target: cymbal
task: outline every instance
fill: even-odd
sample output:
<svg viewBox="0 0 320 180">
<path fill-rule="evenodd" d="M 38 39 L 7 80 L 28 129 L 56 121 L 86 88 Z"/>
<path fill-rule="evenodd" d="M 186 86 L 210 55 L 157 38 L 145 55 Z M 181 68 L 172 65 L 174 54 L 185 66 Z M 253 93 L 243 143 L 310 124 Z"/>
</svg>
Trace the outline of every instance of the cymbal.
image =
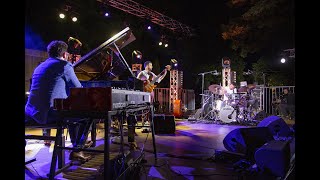
<svg viewBox="0 0 320 180">
<path fill-rule="evenodd" d="M 221 87 L 221 86 L 217 84 L 213 84 L 208 87 L 209 91 L 213 92 L 214 93 L 218 93 L 218 92 Z"/>
<path fill-rule="evenodd" d="M 249 84 L 246 86 L 250 89 L 252 89 L 256 88 L 256 85 L 255 84 Z"/>
<path fill-rule="evenodd" d="M 205 96 L 209 96 L 211 95 L 204 94 L 200 94 L 198 95 Z"/>
</svg>

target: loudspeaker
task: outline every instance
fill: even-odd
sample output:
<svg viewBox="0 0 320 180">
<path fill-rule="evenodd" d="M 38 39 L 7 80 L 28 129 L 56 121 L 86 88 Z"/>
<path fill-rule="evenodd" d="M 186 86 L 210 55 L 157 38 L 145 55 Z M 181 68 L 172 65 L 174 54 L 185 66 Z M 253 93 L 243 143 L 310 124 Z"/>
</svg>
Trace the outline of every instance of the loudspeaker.
<svg viewBox="0 0 320 180">
<path fill-rule="evenodd" d="M 289 141 L 277 141 L 273 140 L 265 144 L 261 147 L 257 149 L 254 156 L 257 166 L 261 169 L 266 173 L 271 174 L 278 177 L 284 177 L 289 168 L 290 164 L 290 145 Z"/>
<path fill-rule="evenodd" d="M 270 131 L 274 136 L 278 135 L 280 137 L 287 137 L 291 135 L 292 133 L 290 129 L 290 128 L 281 117 L 277 116 L 269 116 L 261 121 L 257 126 L 258 127 L 268 127 Z"/>
<path fill-rule="evenodd" d="M 228 133 L 226 137 L 224 138 L 223 143 L 225 148 L 229 151 L 239 153 L 245 154 L 246 151 L 245 148 L 246 145 L 245 144 L 242 135 L 240 133 L 240 128 L 236 129 L 235 129 Z"/>
<path fill-rule="evenodd" d="M 245 154 L 249 159 L 253 159 L 254 153 L 256 149 L 260 147 L 265 143 L 269 141 L 274 139 L 272 135 L 267 127 L 252 127 L 250 128 L 241 128 L 235 129 L 229 133 L 227 135 L 224 139 L 223 142 L 225 148 L 230 151 L 233 152 Z"/>
<path fill-rule="evenodd" d="M 254 116 L 254 120 L 261 121 L 267 117 L 267 115 L 265 111 L 261 111 L 259 112 Z"/>
<path fill-rule="evenodd" d="M 155 134 L 174 134 L 176 129 L 175 118 L 173 115 L 155 114 L 153 119 L 154 125 Z"/>
</svg>

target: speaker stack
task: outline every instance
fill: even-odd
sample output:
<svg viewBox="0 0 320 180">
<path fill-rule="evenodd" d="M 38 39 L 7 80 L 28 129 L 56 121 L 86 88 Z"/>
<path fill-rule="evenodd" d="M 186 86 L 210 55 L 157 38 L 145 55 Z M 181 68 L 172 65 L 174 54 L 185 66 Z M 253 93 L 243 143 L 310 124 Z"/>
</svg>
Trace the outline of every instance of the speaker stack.
<svg viewBox="0 0 320 180">
<path fill-rule="evenodd" d="M 226 136 L 223 141 L 224 147 L 229 151 L 236 153 L 240 153 L 245 155 L 246 159 L 257 164 L 258 168 L 264 171 L 263 172 L 279 177 L 284 177 L 286 174 L 290 166 L 291 151 L 290 146 L 290 140 L 275 140 L 274 137 L 288 137 L 292 136 L 292 132 L 290 128 L 281 117 L 275 116 L 269 116 L 261 121 L 256 127 L 242 128 L 235 129 Z"/>
<path fill-rule="evenodd" d="M 175 121 L 175 117 L 172 115 L 159 114 L 155 114 L 154 117 L 153 122 L 154 120 L 154 126 L 155 134 L 175 134 L 176 126 Z"/>
</svg>

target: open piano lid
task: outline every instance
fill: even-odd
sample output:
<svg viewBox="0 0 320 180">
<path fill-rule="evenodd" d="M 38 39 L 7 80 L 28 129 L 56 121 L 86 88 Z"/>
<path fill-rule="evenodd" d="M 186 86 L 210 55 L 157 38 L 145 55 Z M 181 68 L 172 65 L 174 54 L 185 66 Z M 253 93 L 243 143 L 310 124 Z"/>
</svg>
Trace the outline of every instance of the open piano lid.
<svg viewBox="0 0 320 180">
<path fill-rule="evenodd" d="M 101 80 L 112 80 L 116 79 L 126 71 L 130 73 L 131 76 L 135 78 L 134 74 L 121 53 L 120 50 L 121 49 L 136 39 L 129 27 L 127 27 L 103 43 L 98 47 L 88 53 L 81 58 L 73 64 L 74 69 L 77 76 L 80 81 Z"/>
</svg>

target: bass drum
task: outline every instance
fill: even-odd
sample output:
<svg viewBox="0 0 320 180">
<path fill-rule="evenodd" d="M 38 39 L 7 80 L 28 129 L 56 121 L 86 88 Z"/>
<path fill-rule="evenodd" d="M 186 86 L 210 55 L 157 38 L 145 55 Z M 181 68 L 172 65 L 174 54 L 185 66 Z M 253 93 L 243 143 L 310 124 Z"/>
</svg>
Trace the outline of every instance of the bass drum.
<svg viewBox="0 0 320 180">
<path fill-rule="evenodd" d="M 232 106 L 227 105 L 227 106 L 222 107 L 219 113 L 219 117 L 222 122 L 229 123 L 234 122 L 236 121 L 236 117 L 237 113 Z"/>
</svg>

